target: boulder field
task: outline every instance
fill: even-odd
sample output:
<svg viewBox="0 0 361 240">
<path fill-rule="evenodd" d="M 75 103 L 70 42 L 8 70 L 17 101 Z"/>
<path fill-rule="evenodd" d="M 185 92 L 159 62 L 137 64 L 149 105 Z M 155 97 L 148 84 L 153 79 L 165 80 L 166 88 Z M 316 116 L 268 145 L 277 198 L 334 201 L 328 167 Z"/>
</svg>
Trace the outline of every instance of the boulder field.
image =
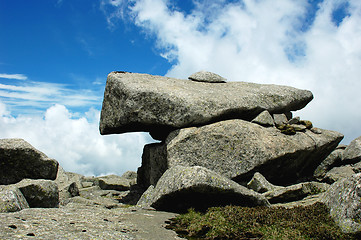
<svg viewBox="0 0 361 240">
<path fill-rule="evenodd" d="M 113 175 L 97 177 L 88 177 L 65 171 L 56 160 L 50 158 L 21 139 L 0 139 L 0 239 L 24 239 L 31 237 L 90 239 L 177 239 L 176 233 L 163 228 L 164 221 L 189 208 L 203 210 L 209 207 L 225 205 L 283 207 L 289 208 L 323 202 L 328 206 L 331 215 L 344 231 L 361 234 L 360 221 L 361 137 L 355 139 L 348 146 L 339 144 L 344 136 L 340 133 L 315 127 L 311 121 L 294 117 L 294 112 L 303 108 L 314 98 L 310 91 L 284 86 L 236 82 L 229 82 L 224 78 L 214 73 L 202 71 L 191 75 L 188 80 L 124 72 L 113 72 L 108 75 L 101 114 L 100 134 L 116 134 L 138 131 L 148 132 L 158 142 L 144 145 L 142 163 L 137 172 L 126 172 L 121 176 Z"/>
</svg>

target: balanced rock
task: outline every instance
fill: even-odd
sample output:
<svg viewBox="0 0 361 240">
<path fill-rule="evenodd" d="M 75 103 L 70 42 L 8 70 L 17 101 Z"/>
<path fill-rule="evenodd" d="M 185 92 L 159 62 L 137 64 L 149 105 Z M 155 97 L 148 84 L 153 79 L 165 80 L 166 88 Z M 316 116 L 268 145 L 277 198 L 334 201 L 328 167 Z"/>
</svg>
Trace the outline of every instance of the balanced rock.
<svg viewBox="0 0 361 240">
<path fill-rule="evenodd" d="M 113 134 L 138 131 L 150 132 L 154 138 L 163 140 L 171 130 L 182 128 L 207 124 L 218 121 L 237 118 L 251 120 L 264 110 L 268 110 L 271 114 L 276 113 L 282 113 L 302 109 L 314 98 L 310 91 L 297 89 L 292 87 L 275 85 L 270 85 L 241 82 L 230 82 L 219 84 L 205 84 L 200 82 L 143 74 L 111 72 L 108 76 L 105 90 L 100 122 L 100 134 Z"/>
<path fill-rule="evenodd" d="M 12 185 L 9 186 L 0 186 L 0 213 L 8 212 L 12 212 L 19 211 L 26 208 L 30 208 L 25 198 L 21 192 L 18 188 Z"/>
<path fill-rule="evenodd" d="M 346 178 L 340 180 L 331 185 L 327 192 L 326 191 L 321 200 L 323 202 L 327 205 L 330 210 L 330 214 L 341 228 L 343 232 L 350 233 L 361 233 L 361 173 L 358 173 Z"/>
<path fill-rule="evenodd" d="M 163 143 L 148 144 L 143 150 L 142 165 L 138 170 L 138 184 L 144 186 L 155 185 L 157 181 L 168 168 L 178 165 L 185 166 L 203 166 L 239 183 L 248 182 L 255 172 L 259 172 L 276 185 L 288 185 L 304 177 L 311 176 L 318 165 L 337 145 L 344 136 L 338 132 L 323 130 L 321 134 L 315 134 L 309 130 L 291 135 L 282 134 L 277 128 L 267 128 L 243 120 L 237 119 L 218 122 L 204 126 L 180 129 L 171 132 Z"/>
<path fill-rule="evenodd" d="M 183 212 L 192 207 L 192 208 L 204 210 L 212 206 L 234 205 L 247 206 L 269 206 L 269 202 L 260 194 L 248 189 L 225 177 L 219 174 L 200 166 L 190 167 L 174 166 L 166 171 L 160 179 L 155 187 L 151 186 L 149 190 L 144 193 L 137 204 L 144 207 L 152 207 L 159 210 L 178 212 Z"/>
<path fill-rule="evenodd" d="M 25 178 L 38 179 L 46 179 L 53 180 L 57 177 L 58 163 L 56 160 L 48 158 L 45 154 L 36 149 L 28 143 L 22 139 L 0 139 L 0 184 L 4 184 L 4 185 L 16 183 L 20 181 Z"/>
<path fill-rule="evenodd" d="M 201 82 L 216 83 L 225 83 L 227 80 L 219 75 L 211 72 L 205 71 L 199 71 L 189 76 L 188 79 L 195 81 Z"/>
</svg>

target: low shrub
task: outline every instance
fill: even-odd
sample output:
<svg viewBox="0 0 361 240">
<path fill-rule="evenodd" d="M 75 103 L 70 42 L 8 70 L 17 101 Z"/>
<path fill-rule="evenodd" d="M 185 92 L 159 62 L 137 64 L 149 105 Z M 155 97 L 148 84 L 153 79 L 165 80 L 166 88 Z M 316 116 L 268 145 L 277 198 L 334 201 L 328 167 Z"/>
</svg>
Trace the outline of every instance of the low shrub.
<svg viewBox="0 0 361 240">
<path fill-rule="evenodd" d="M 180 215 L 171 220 L 167 228 L 175 230 L 181 236 L 190 239 L 290 239 L 294 240 L 313 239 L 356 239 L 353 235 L 342 233 L 330 216 L 327 207 L 323 204 L 318 203 L 305 207 L 296 207 L 291 209 L 281 208 L 256 207 L 252 208 L 248 207 L 230 206 L 209 208 L 205 213 L 197 212 L 191 209 L 185 214 Z"/>
</svg>

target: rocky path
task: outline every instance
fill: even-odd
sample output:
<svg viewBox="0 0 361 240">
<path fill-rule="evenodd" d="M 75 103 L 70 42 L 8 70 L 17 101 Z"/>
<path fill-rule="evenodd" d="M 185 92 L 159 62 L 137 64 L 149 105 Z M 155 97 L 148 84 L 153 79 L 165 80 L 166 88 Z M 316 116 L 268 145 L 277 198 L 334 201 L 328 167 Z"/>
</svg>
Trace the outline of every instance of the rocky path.
<svg viewBox="0 0 361 240">
<path fill-rule="evenodd" d="M 0 239 L 99 239 L 145 239 L 149 240 L 170 239 L 180 239 L 175 232 L 165 229 L 166 221 L 175 216 L 175 214 L 164 212 L 146 210 L 134 207 L 128 207 L 109 209 L 98 206 L 88 206 L 81 204 L 71 203 L 66 206 L 58 208 L 39 208 L 25 209 L 21 211 L 13 213 L 0 213 Z"/>
</svg>

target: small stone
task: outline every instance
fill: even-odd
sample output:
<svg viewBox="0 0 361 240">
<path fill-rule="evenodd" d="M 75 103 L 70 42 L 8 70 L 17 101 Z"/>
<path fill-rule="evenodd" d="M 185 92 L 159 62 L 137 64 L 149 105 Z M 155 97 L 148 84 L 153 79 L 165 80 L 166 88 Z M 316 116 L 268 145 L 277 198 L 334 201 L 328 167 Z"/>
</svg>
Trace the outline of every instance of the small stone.
<svg viewBox="0 0 361 240">
<path fill-rule="evenodd" d="M 288 122 L 288 120 L 285 114 L 273 114 L 274 122 L 277 125 L 275 126 L 284 125 Z"/>
<path fill-rule="evenodd" d="M 302 120 L 300 121 L 299 122 L 299 123 L 305 126 L 306 126 L 307 129 L 312 129 L 313 127 L 313 125 L 311 121 L 307 120 Z"/>
<path fill-rule="evenodd" d="M 316 134 L 322 134 L 322 130 L 318 128 L 311 128 L 311 131 Z"/>
<path fill-rule="evenodd" d="M 307 129 L 306 126 L 297 124 L 292 124 L 289 126 L 293 127 L 296 132 L 303 132 Z"/>
<path fill-rule="evenodd" d="M 188 79 L 195 81 L 201 82 L 216 83 L 224 83 L 228 80 L 219 75 L 211 72 L 205 71 L 199 71 L 189 76 Z"/>
<path fill-rule="evenodd" d="M 261 173 L 257 172 L 256 172 L 251 180 L 247 185 L 248 188 L 253 190 L 259 193 L 262 193 L 274 190 L 280 187 L 274 185 L 267 181 L 267 180 Z"/>
<path fill-rule="evenodd" d="M 288 124 L 292 125 L 293 124 L 298 124 L 300 121 L 300 117 L 296 117 L 291 119 L 288 121 Z"/>
<path fill-rule="evenodd" d="M 274 121 L 270 113 L 266 110 L 262 112 L 259 115 L 251 121 L 252 123 L 256 123 L 262 126 L 268 127 L 275 126 Z"/>
</svg>

